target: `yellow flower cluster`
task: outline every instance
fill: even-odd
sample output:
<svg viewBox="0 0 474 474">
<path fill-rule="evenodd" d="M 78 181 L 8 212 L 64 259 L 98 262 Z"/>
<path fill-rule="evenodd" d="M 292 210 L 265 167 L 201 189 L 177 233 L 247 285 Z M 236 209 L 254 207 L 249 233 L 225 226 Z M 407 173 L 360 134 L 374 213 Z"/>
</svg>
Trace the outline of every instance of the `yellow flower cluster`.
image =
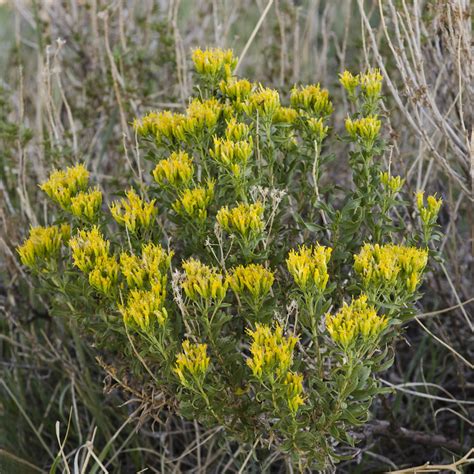
<svg viewBox="0 0 474 474">
<path fill-rule="evenodd" d="M 150 290 L 132 289 L 129 294 L 126 306 L 120 306 L 119 309 L 124 319 L 125 324 L 138 327 L 144 331 L 148 331 L 156 321 L 161 327 L 166 323 L 168 316 L 167 310 L 164 306 L 166 297 L 166 289 L 165 285 L 161 280 L 157 279 L 152 284 Z"/>
<path fill-rule="evenodd" d="M 311 135 L 312 139 L 317 141 L 320 145 L 326 137 L 328 133 L 329 127 L 324 125 L 324 122 L 322 118 L 309 117 L 306 122 L 307 127 Z"/>
<path fill-rule="evenodd" d="M 62 243 L 67 242 L 70 236 L 70 226 L 65 224 L 60 226 L 53 226 L 45 227 L 39 226 L 35 227 L 31 227 L 28 239 L 20 246 L 17 249 L 22 264 L 31 268 L 35 268 L 41 260 L 48 259 L 55 256 L 59 253 Z"/>
<path fill-rule="evenodd" d="M 229 170 L 234 176 L 239 177 L 242 175 L 242 171 L 246 168 L 248 160 L 252 154 L 253 148 L 253 143 L 251 137 L 247 140 L 235 141 L 228 139 L 214 137 L 214 149 L 209 150 L 210 156 L 225 168 Z"/>
<path fill-rule="evenodd" d="M 142 245 L 142 258 L 143 266 L 150 275 L 155 274 L 158 272 L 166 273 L 169 268 L 171 264 L 171 260 L 174 254 L 172 250 L 168 252 L 159 244 L 157 245 L 151 242 Z"/>
<path fill-rule="evenodd" d="M 292 124 L 296 121 L 298 117 L 298 113 L 296 110 L 289 107 L 279 107 L 275 113 L 273 117 L 273 123 L 277 123 Z"/>
<path fill-rule="evenodd" d="M 339 81 L 348 93 L 350 97 L 354 97 L 356 89 L 359 85 L 360 81 L 359 75 L 354 75 L 348 71 L 346 69 L 344 72 L 339 74 Z"/>
<path fill-rule="evenodd" d="M 233 269 L 229 278 L 229 284 L 233 291 L 238 295 L 249 293 L 255 303 L 261 302 L 267 295 L 269 293 L 274 281 L 274 275 L 272 272 L 261 265 L 257 264 L 251 264 L 246 266 L 239 266 Z"/>
<path fill-rule="evenodd" d="M 410 293 L 414 292 L 420 283 L 422 275 L 427 263 L 428 255 L 428 251 L 421 249 L 391 244 L 386 245 L 372 244 L 365 244 L 358 255 L 354 255 L 354 269 L 361 277 L 365 288 L 381 288 L 392 289 L 399 286 Z"/>
<path fill-rule="evenodd" d="M 210 359 L 207 355 L 207 344 L 192 344 L 189 340 L 185 340 L 182 344 L 183 351 L 177 355 L 174 370 L 182 384 L 186 386 L 190 382 L 188 377 L 191 376 L 191 379 L 195 381 L 199 384 L 202 384 L 210 363 Z"/>
<path fill-rule="evenodd" d="M 255 91 L 250 94 L 247 100 L 242 107 L 244 111 L 248 116 L 252 116 L 257 113 L 261 120 L 271 121 L 276 112 L 280 107 L 280 99 L 278 91 L 270 88 L 264 88 L 261 84 Z"/>
<path fill-rule="evenodd" d="M 381 126 L 381 121 L 375 116 L 370 116 L 352 120 L 354 119 L 348 117 L 345 122 L 345 126 L 347 131 L 353 140 L 361 140 L 364 145 L 369 148 L 373 145 L 375 141 L 379 134 Z"/>
<path fill-rule="evenodd" d="M 94 226 L 91 230 L 80 230 L 76 236 L 72 237 L 69 241 L 69 245 L 72 251 L 73 263 L 77 267 L 84 273 L 88 273 L 95 267 L 96 263 L 104 257 L 107 257 L 109 252 L 110 242 L 104 239 L 98 227 Z"/>
<path fill-rule="evenodd" d="M 130 254 L 126 252 L 122 252 L 120 255 L 121 272 L 125 278 L 128 286 L 132 288 L 134 287 L 141 288 L 145 286 L 148 274 L 148 272 L 143 268 L 143 264 L 142 259 L 138 256 L 134 254 Z"/>
<path fill-rule="evenodd" d="M 214 98 L 205 101 L 201 101 L 198 99 L 194 99 L 187 108 L 186 115 L 186 119 L 182 125 L 183 130 L 190 135 L 195 136 L 203 130 L 212 131 L 215 127 L 223 111 L 223 106 Z"/>
<path fill-rule="evenodd" d="M 232 50 L 224 50 L 217 48 L 203 50 L 199 49 L 195 49 L 192 54 L 192 59 L 196 72 L 200 75 L 215 81 L 225 78 L 230 78 L 239 60 L 233 56 Z"/>
<path fill-rule="evenodd" d="M 151 202 L 147 202 L 140 198 L 132 188 L 125 193 L 127 199 L 124 198 L 118 201 L 114 202 L 110 205 L 110 212 L 117 223 L 127 228 L 127 230 L 133 234 L 140 230 L 144 230 L 149 229 L 152 225 L 157 212 L 157 210 L 154 205 L 156 200 L 154 198 Z"/>
<path fill-rule="evenodd" d="M 79 164 L 73 167 L 69 167 L 65 170 L 57 170 L 52 173 L 47 181 L 39 186 L 48 196 L 65 210 L 69 211 L 71 203 L 71 198 L 76 195 L 79 191 L 83 191 L 87 188 L 89 177 L 89 173 L 83 164 Z"/>
<path fill-rule="evenodd" d="M 405 181 L 399 176 L 391 176 L 388 172 L 384 172 L 380 174 L 380 179 L 382 184 L 386 190 L 393 194 L 395 194 L 400 191 Z"/>
<path fill-rule="evenodd" d="M 174 202 L 172 206 L 176 213 L 182 216 L 186 216 L 193 219 L 203 222 L 207 219 L 207 210 L 214 196 L 214 182 L 209 180 L 206 187 L 198 187 L 190 189 L 185 189 L 181 194 L 179 198 Z"/>
<path fill-rule="evenodd" d="M 257 323 L 254 331 L 247 329 L 247 332 L 252 339 L 252 343 L 250 347 L 251 357 L 247 359 L 247 364 L 250 368 L 254 376 L 259 379 L 267 378 L 273 381 L 281 380 L 288 372 L 293 362 L 293 351 L 299 338 L 295 336 L 284 337 L 283 333 L 283 329 L 281 325 L 277 324 L 273 332 L 270 326 Z"/>
<path fill-rule="evenodd" d="M 153 171 L 154 180 L 160 185 L 164 185 L 168 184 L 174 188 L 180 188 L 189 185 L 194 173 L 194 168 L 192 159 L 186 152 L 180 151 L 182 152 L 173 152 L 168 159 L 162 160 L 158 163 Z"/>
<path fill-rule="evenodd" d="M 356 88 L 360 85 L 362 91 L 369 101 L 373 102 L 379 99 L 381 93 L 383 77 L 378 69 L 370 69 L 364 74 L 354 76 L 347 70 L 340 74 L 339 75 L 339 81 L 348 93 L 350 98 L 355 98 L 355 94 Z"/>
<path fill-rule="evenodd" d="M 291 106 L 295 109 L 302 110 L 311 115 L 315 115 L 318 117 L 327 117 L 333 112 L 333 106 L 329 98 L 329 91 L 321 88 L 319 84 L 312 85 L 298 87 L 296 86 L 291 90 L 290 100 Z"/>
<path fill-rule="evenodd" d="M 367 296 L 363 295 L 357 299 L 352 301 L 350 305 L 344 303 L 342 308 L 334 315 L 326 314 L 326 327 L 330 335 L 335 342 L 347 350 L 359 337 L 364 342 L 372 342 L 377 340 L 388 324 L 388 319 L 384 316 L 378 316 L 374 307 L 367 304 Z"/>
<path fill-rule="evenodd" d="M 117 284 L 118 276 L 120 267 L 115 257 L 103 255 L 97 258 L 94 266 L 90 272 L 88 277 L 90 285 L 97 290 L 107 295 L 113 293 Z"/>
<path fill-rule="evenodd" d="M 424 192 L 420 191 L 416 193 L 416 199 L 418 211 L 420 212 L 420 217 L 422 221 L 425 225 L 432 225 L 436 222 L 440 209 L 442 205 L 442 198 L 437 199 L 435 195 L 431 195 L 427 197 L 427 204 L 425 207 L 424 198 Z"/>
<path fill-rule="evenodd" d="M 144 116 L 141 120 L 135 119 L 133 123 L 134 130 L 141 136 L 153 136 L 155 139 L 157 144 L 161 145 L 168 142 L 171 143 L 182 139 L 182 127 L 185 117 L 183 114 L 176 114 L 169 111 L 165 111 L 161 112 L 151 112 Z"/>
<path fill-rule="evenodd" d="M 221 208 L 218 212 L 216 217 L 217 221 L 221 228 L 230 233 L 236 233 L 246 240 L 256 237 L 263 231 L 265 224 L 263 218 L 264 208 L 261 202 L 257 202 L 252 204 L 248 204 L 242 203 L 233 208 L 230 209 L 226 206 Z"/>
<path fill-rule="evenodd" d="M 231 118 L 227 123 L 225 134 L 226 139 L 234 142 L 238 142 L 244 140 L 246 140 L 250 133 L 250 130 L 248 125 L 242 122 L 238 122 L 235 118 Z"/>
<path fill-rule="evenodd" d="M 360 81 L 361 89 L 366 96 L 370 100 L 375 100 L 379 99 L 381 93 L 383 77 L 380 72 L 377 68 L 368 70 L 365 74 L 360 74 Z"/>
<path fill-rule="evenodd" d="M 299 373 L 295 373 L 290 371 L 287 374 L 284 382 L 286 394 L 286 400 L 291 413 L 294 416 L 301 405 L 304 404 L 304 400 L 302 396 L 303 390 L 303 375 Z"/>
<path fill-rule="evenodd" d="M 188 136 L 196 137 L 204 131 L 208 131 L 212 132 L 222 114 L 226 111 L 224 107 L 216 98 L 203 101 L 195 98 L 189 105 L 185 114 L 179 114 L 168 111 L 158 112 L 152 112 L 146 115 L 140 120 L 135 119 L 133 126 L 138 134 L 144 136 L 153 136 L 158 145 L 175 145 L 180 142 L 185 142 Z"/>
<path fill-rule="evenodd" d="M 215 300 L 219 305 L 225 297 L 228 287 L 228 281 L 216 268 L 208 266 L 193 258 L 183 262 L 182 265 L 185 275 L 181 285 L 187 297 L 194 302 L 198 302 L 202 299 L 208 301 Z"/>
<path fill-rule="evenodd" d="M 332 249 L 318 244 L 310 247 L 300 246 L 298 251 L 292 249 L 289 253 L 288 257 L 286 261 L 288 270 L 292 276 L 297 286 L 304 292 L 311 291 L 315 289 L 319 292 L 323 292 L 326 288 L 329 279 L 328 268 L 328 263 L 331 257 Z"/>
<path fill-rule="evenodd" d="M 174 254 L 173 251 L 168 252 L 164 250 L 162 246 L 151 242 L 142 245 L 142 254 L 139 256 L 122 252 L 120 256 L 121 272 L 127 281 L 127 285 L 131 288 L 135 287 L 141 289 L 145 287 L 148 282 L 151 286 L 158 281 L 166 282 L 166 274 L 171 264 L 171 260 Z"/>
<path fill-rule="evenodd" d="M 248 80 L 244 79 L 238 80 L 233 78 L 226 81 L 221 81 L 219 86 L 221 91 L 223 95 L 230 99 L 235 105 L 239 109 L 244 102 L 248 99 L 252 91 L 253 85 Z"/>
<path fill-rule="evenodd" d="M 114 256 L 109 256 L 110 242 L 104 239 L 97 226 L 95 226 L 90 230 L 80 230 L 77 235 L 69 240 L 69 245 L 72 251 L 73 263 L 77 267 L 83 272 L 88 274 L 89 283 L 92 287 L 105 294 L 109 295 L 115 291 L 120 267 Z"/>
<path fill-rule="evenodd" d="M 102 192 L 97 188 L 82 191 L 71 198 L 70 207 L 70 212 L 75 216 L 82 219 L 85 219 L 91 222 L 95 220 L 102 206 Z"/>
</svg>

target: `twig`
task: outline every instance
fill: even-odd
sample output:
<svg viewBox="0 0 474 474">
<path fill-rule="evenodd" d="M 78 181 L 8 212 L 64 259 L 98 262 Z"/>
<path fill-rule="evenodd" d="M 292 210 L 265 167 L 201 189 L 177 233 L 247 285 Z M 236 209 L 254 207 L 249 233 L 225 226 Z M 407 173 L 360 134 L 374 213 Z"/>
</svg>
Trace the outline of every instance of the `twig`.
<svg viewBox="0 0 474 474">
<path fill-rule="evenodd" d="M 452 451 L 459 452 L 463 450 L 462 445 L 456 441 L 448 439 L 443 435 L 427 433 L 426 432 L 411 430 L 403 427 L 395 428 L 387 421 L 377 420 L 369 424 L 368 428 L 371 434 L 373 434 L 400 439 L 404 439 L 416 444 L 447 448 Z"/>
<path fill-rule="evenodd" d="M 249 48 L 253 41 L 263 22 L 274 1 L 275 0 L 269 0 L 269 1 L 254 29 L 239 57 L 239 59 L 235 71 L 236 73 L 239 68 Z"/>
<path fill-rule="evenodd" d="M 474 447 L 463 457 L 457 461 L 453 463 L 444 465 L 431 465 L 428 463 L 418 466 L 406 469 L 401 470 L 391 471 L 390 470 L 391 474 L 405 474 L 426 473 L 431 472 L 436 473 L 449 471 L 461 474 L 463 471 L 459 468 L 462 466 L 471 464 L 474 462 L 474 458 L 470 456 L 474 455 Z"/>
</svg>

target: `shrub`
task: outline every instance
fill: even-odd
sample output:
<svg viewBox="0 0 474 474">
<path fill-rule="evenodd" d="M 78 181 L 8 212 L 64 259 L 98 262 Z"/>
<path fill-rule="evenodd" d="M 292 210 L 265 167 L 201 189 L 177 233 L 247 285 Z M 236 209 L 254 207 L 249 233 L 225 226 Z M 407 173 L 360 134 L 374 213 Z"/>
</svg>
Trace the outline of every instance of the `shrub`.
<svg viewBox="0 0 474 474">
<path fill-rule="evenodd" d="M 41 288 L 53 294 L 56 310 L 67 315 L 99 350 L 106 352 L 117 369 L 116 377 L 133 378 L 133 385 L 160 390 L 170 408 L 207 426 L 221 426 L 228 438 L 286 452 L 296 466 L 321 468 L 344 458 L 344 446 L 354 445 L 354 431 L 368 421 L 373 398 L 383 392 L 375 374 L 392 364 L 394 340 L 400 332 L 401 324 L 412 316 L 428 260 L 430 240 L 437 237 L 435 220 L 442 202 L 431 195 L 425 204 L 422 194 L 415 198 L 420 227 L 407 231 L 398 211 L 413 205 L 402 197 L 403 179 L 384 170 L 380 158 L 383 153 L 381 105 L 382 77 L 376 69 L 355 76 L 346 71 L 339 77 L 355 112 L 346 119 L 348 158 L 353 183 L 349 187 L 330 181 L 332 155 L 327 143 L 333 106 L 328 91 L 319 85 L 296 86 L 290 91 L 289 106 L 282 105 L 279 92 L 233 76 L 236 60 L 230 51 L 198 50 L 193 53 L 197 74 L 194 94 L 185 113 L 152 112 L 133 123 L 152 168 L 148 182 L 137 181 L 104 210 L 100 190 L 89 187 L 89 174 L 81 164 L 63 171 L 55 171 L 41 187 L 58 206 L 54 227 L 32 229 L 30 238 L 18 249 L 21 260 L 41 282 Z"/>
</svg>

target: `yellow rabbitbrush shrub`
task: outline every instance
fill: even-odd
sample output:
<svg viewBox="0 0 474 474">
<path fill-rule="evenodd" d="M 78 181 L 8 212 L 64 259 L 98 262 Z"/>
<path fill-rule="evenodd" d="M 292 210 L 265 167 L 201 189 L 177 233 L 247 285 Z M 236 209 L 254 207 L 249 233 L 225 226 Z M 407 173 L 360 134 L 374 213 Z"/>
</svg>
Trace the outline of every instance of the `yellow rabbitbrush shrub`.
<svg viewBox="0 0 474 474">
<path fill-rule="evenodd" d="M 325 468 L 337 462 L 354 442 L 353 433 L 368 420 L 373 399 L 382 392 L 376 373 L 392 363 L 394 342 L 404 321 L 412 317 L 427 264 L 441 201 L 430 195 L 425 206 L 423 196 L 403 198 L 403 179 L 382 168 L 383 151 L 381 106 L 382 76 L 375 69 L 356 75 L 346 71 L 339 77 L 355 112 L 345 122 L 349 159 L 339 157 L 353 179 L 351 188 L 338 189 L 323 176 L 330 167 L 330 124 L 334 107 L 329 92 L 320 85 L 295 85 L 286 101 L 278 91 L 233 76 L 236 60 L 230 51 L 198 50 L 192 54 L 197 73 L 195 93 L 184 112 L 151 112 L 133 123 L 150 163 L 148 178 L 119 190 L 125 197 L 102 206 L 102 193 L 90 183 L 89 174 L 82 164 L 54 173 L 41 187 L 56 205 L 55 226 L 31 228 L 30 236 L 18 250 L 21 261 L 37 279 L 38 288 L 49 291 L 56 314 L 69 318 L 115 366 L 116 377 L 127 377 L 127 385 L 141 388 L 135 392 L 161 392 L 168 407 L 209 427 L 220 427 L 224 436 L 256 447 L 256 453 L 271 449 L 288 458 L 296 468 Z M 407 232 L 400 214 L 418 212 L 418 229 Z"/>
</svg>

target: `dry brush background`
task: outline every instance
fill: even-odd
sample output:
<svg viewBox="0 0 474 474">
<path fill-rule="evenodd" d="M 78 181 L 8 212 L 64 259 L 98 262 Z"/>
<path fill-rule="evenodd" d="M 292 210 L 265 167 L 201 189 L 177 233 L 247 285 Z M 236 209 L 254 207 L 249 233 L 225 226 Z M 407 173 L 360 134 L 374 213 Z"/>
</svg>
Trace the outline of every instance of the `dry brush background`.
<svg viewBox="0 0 474 474">
<path fill-rule="evenodd" d="M 264 465 L 255 463 L 251 446 L 230 445 L 216 432 L 156 410 L 156 399 L 142 405 L 122 392 L 107 364 L 64 320 L 49 316 L 48 302 L 39 298 L 17 261 L 15 248 L 26 233 L 29 221 L 41 223 L 47 210 L 36 183 L 45 179 L 50 168 L 84 160 L 100 182 L 125 183 L 137 170 L 138 153 L 129 122 L 150 109 L 181 109 L 192 87 L 189 59 L 193 47 L 216 46 L 233 48 L 240 61 L 237 72 L 286 90 L 296 82 L 319 82 L 337 92 L 337 72 L 375 66 L 383 72 L 389 127 L 385 131 L 391 147 L 384 158 L 396 173 L 406 177 L 409 191 L 426 188 L 443 196 L 441 260 L 433 265 L 419 309 L 419 316 L 409 325 L 399 347 L 396 363 L 381 379 L 395 390 L 373 407 L 374 421 L 367 426 L 353 460 L 340 463 L 337 472 L 416 472 L 434 471 L 468 472 L 472 442 L 474 397 L 473 356 L 474 157 L 472 20 L 469 0 L 168 0 L 12 0 L 0 4 L 0 472 L 44 472 L 51 468 L 66 472 L 168 472 L 288 472 L 289 466 L 270 452 Z M 336 174 L 326 178 L 343 183 L 348 177 Z"/>
</svg>

